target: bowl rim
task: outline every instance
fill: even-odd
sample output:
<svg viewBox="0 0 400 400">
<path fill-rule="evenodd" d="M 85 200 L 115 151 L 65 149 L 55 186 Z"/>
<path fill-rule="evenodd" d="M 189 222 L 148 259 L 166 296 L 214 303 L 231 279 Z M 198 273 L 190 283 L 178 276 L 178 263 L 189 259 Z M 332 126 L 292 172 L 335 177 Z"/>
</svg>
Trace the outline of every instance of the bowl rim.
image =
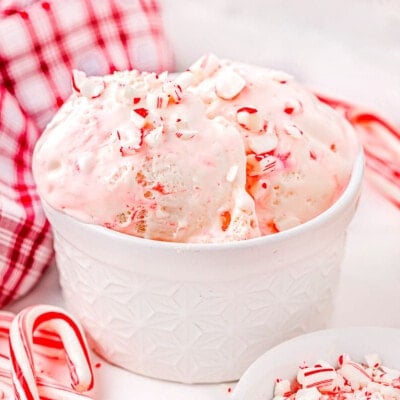
<svg viewBox="0 0 400 400">
<path fill-rule="evenodd" d="M 365 166 L 364 153 L 361 146 L 355 158 L 351 175 L 348 184 L 339 197 L 329 208 L 310 220 L 295 227 L 269 235 L 260 236 L 251 239 L 225 242 L 211 243 L 175 242 L 162 241 L 138 237 L 106 228 L 100 225 L 93 224 L 82 221 L 63 212 L 54 208 L 41 198 L 46 214 L 51 214 L 58 215 L 97 234 L 106 235 L 117 240 L 130 243 L 136 243 L 144 247 L 151 248 L 173 249 L 174 250 L 179 249 L 192 251 L 242 249 L 264 244 L 266 243 L 273 244 L 288 240 L 293 237 L 299 236 L 308 231 L 323 226 L 330 220 L 343 211 L 358 195 L 362 186 Z"/>
</svg>

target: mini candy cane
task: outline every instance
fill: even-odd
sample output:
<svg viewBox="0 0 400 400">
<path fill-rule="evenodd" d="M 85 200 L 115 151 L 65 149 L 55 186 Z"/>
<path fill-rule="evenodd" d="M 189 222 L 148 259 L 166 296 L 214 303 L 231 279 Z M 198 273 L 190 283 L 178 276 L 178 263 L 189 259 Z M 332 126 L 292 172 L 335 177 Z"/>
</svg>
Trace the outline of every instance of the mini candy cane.
<svg viewBox="0 0 400 400">
<path fill-rule="evenodd" d="M 54 381 L 39 376 L 36 379 L 37 388 L 41 398 L 45 398 L 49 400 L 69 400 L 90 399 L 90 397 L 75 392 L 68 388 L 61 386 Z M 47 357 L 59 357 L 60 351 L 64 352 L 62 343 L 58 335 L 54 332 L 42 329 L 38 329 L 33 339 L 35 352 L 38 352 Z M 6 392 L 8 386 L 11 390 L 12 382 L 10 370 L 10 360 L 7 354 L 0 354 L 0 378 L 5 387 Z M 9 337 L 9 330 L 13 320 L 15 318 L 15 314 L 5 311 L 0 311 L 0 335 L 8 339 Z M 5 395 L 5 391 L 0 391 L 0 399 Z"/>
<path fill-rule="evenodd" d="M 57 333 L 60 337 L 67 355 L 67 359 L 72 382 L 72 387 L 79 392 L 90 390 L 93 386 L 93 377 L 87 344 L 82 330 L 74 319 L 58 307 L 43 305 L 37 305 L 25 309 L 14 318 L 10 328 L 10 338 L 9 336 L 12 379 L 17 399 L 22 400 L 40 400 L 38 387 L 36 383 L 36 378 L 33 359 L 33 341 L 34 333 L 39 327 L 43 327 L 47 330 Z"/>
<path fill-rule="evenodd" d="M 39 353 L 47 357 L 54 358 L 60 358 L 64 354 L 63 345 L 58 335 L 54 332 L 48 330 L 42 329 L 38 329 L 34 336 L 33 340 L 35 352 Z M 12 322 L 15 317 L 14 313 L 6 311 L 0 311 L 0 336 L 6 337 L 8 339 L 9 334 L 9 330 Z"/>
</svg>

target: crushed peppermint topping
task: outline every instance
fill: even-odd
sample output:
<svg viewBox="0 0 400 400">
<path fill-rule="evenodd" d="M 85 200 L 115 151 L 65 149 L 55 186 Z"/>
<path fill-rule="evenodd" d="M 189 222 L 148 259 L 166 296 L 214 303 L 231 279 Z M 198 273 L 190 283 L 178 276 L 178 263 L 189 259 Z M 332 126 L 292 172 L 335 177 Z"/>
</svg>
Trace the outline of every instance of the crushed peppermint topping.
<svg viewBox="0 0 400 400">
<path fill-rule="evenodd" d="M 298 114 L 302 112 L 303 108 L 302 104 L 299 100 L 295 99 L 290 99 L 285 103 L 284 110 L 285 113 L 291 115 Z"/>
<path fill-rule="evenodd" d="M 175 83 L 179 85 L 182 89 L 185 89 L 196 82 L 196 78 L 194 74 L 190 71 L 185 71 L 179 75 L 175 80 Z"/>
<path fill-rule="evenodd" d="M 275 378 L 274 400 L 400 400 L 400 371 L 382 366 L 381 360 L 377 354 L 369 354 L 365 356 L 365 363 L 360 363 L 353 361 L 347 354 L 343 354 L 338 357 L 337 368 L 324 361 L 320 361 L 312 366 L 304 365 L 299 366 L 297 377 L 292 381 L 285 379 Z"/>
<path fill-rule="evenodd" d="M 209 76 L 217 70 L 220 66 L 220 62 L 218 58 L 214 55 L 212 54 L 207 54 L 203 56 L 189 68 L 189 71 L 195 74 L 201 75 L 203 77 L 207 77 Z"/>
<path fill-rule="evenodd" d="M 262 154 L 267 153 L 273 151 L 277 147 L 278 143 L 278 138 L 275 132 L 275 129 L 272 123 L 269 123 L 266 132 L 261 134 L 251 135 L 247 138 L 247 144 L 250 149 L 256 154 Z"/>
<path fill-rule="evenodd" d="M 137 128 L 141 129 L 142 128 L 146 125 L 148 114 L 149 116 L 149 112 L 147 109 L 143 108 L 137 108 L 132 110 L 131 115 L 131 121 L 135 124 Z"/>
<path fill-rule="evenodd" d="M 218 76 L 216 81 L 216 85 L 215 89 L 217 96 L 225 100 L 230 100 L 237 96 L 246 86 L 246 82 L 244 78 L 236 72 L 230 69 L 227 69 Z"/>
<path fill-rule="evenodd" d="M 182 99 L 182 87 L 178 84 L 171 82 L 165 82 L 163 85 L 163 89 L 164 93 L 168 96 L 169 100 L 174 103 L 179 103 Z"/>
<path fill-rule="evenodd" d="M 181 139 L 183 140 L 187 140 L 191 139 L 198 134 L 198 132 L 194 130 L 184 129 L 182 129 L 177 132 L 176 131 L 176 136 Z"/>
<path fill-rule="evenodd" d="M 242 107 L 237 110 L 236 115 L 236 119 L 239 124 L 246 129 L 253 132 L 260 132 L 263 128 L 263 122 L 261 118 L 257 109 L 252 107 Z"/>
<path fill-rule="evenodd" d="M 147 109 L 143 108 L 139 108 L 132 110 L 139 115 L 144 118 L 146 118 L 148 114 L 149 113 Z"/>
<path fill-rule="evenodd" d="M 159 126 L 148 132 L 150 133 L 148 133 L 144 138 L 144 142 L 151 147 L 155 147 L 161 142 L 162 138 L 163 130 L 163 126 Z"/>
<path fill-rule="evenodd" d="M 73 70 L 72 77 L 72 86 L 75 92 L 90 99 L 93 99 L 98 97 L 103 93 L 105 86 L 103 79 L 100 77 L 87 77 L 85 73 L 77 70 Z"/>
<path fill-rule="evenodd" d="M 286 133 L 290 136 L 297 139 L 301 138 L 303 135 L 303 134 L 302 130 L 295 125 L 286 125 L 284 128 Z"/>
<path fill-rule="evenodd" d="M 282 167 L 281 161 L 276 157 L 272 155 L 259 155 L 249 154 L 246 159 L 247 163 L 246 167 L 248 176 L 259 176 L 269 174 Z"/>
</svg>

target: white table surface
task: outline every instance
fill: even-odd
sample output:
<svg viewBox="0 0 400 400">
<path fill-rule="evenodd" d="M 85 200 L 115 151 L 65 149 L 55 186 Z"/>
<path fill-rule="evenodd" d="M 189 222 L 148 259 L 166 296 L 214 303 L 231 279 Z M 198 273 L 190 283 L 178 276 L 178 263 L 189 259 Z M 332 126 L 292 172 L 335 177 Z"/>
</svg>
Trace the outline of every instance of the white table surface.
<svg viewBox="0 0 400 400">
<path fill-rule="evenodd" d="M 348 232 L 347 252 L 342 267 L 342 274 L 334 314 L 328 326 L 334 327 L 364 325 L 378 325 L 400 328 L 400 210 L 394 207 L 377 193 L 366 183 L 363 190 L 359 206 Z M 125 400 L 129 399 L 142 400 L 221 400 L 230 398 L 228 389 L 235 386 L 230 384 L 208 385 L 184 385 L 159 381 L 136 375 L 110 365 L 93 355 L 94 364 L 100 362 L 101 366 L 95 369 L 96 387 L 96 400 Z M 16 312 L 27 305 L 39 303 L 48 303 L 62 306 L 63 302 L 61 297 L 56 268 L 52 267 L 48 271 L 39 285 L 29 295 L 8 307 L 8 309 Z"/>
</svg>

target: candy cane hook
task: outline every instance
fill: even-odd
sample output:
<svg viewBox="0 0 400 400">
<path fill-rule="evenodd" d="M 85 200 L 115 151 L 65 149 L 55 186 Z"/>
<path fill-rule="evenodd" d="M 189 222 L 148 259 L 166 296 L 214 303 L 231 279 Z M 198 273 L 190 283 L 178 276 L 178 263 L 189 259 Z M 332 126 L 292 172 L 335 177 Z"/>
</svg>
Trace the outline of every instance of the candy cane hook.
<svg viewBox="0 0 400 400">
<path fill-rule="evenodd" d="M 11 372 L 15 392 L 17 400 L 40 400 L 36 379 L 33 356 L 34 333 L 40 328 L 57 333 L 61 340 L 67 356 L 67 360 L 73 387 L 76 391 L 80 392 L 90 390 L 93 386 L 93 376 L 87 343 L 83 331 L 75 320 L 61 309 L 57 307 L 45 305 L 37 305 L 25 309 L 16 316 L 11 324 L 9 341 L 10 345 Z"/>
</svg>

